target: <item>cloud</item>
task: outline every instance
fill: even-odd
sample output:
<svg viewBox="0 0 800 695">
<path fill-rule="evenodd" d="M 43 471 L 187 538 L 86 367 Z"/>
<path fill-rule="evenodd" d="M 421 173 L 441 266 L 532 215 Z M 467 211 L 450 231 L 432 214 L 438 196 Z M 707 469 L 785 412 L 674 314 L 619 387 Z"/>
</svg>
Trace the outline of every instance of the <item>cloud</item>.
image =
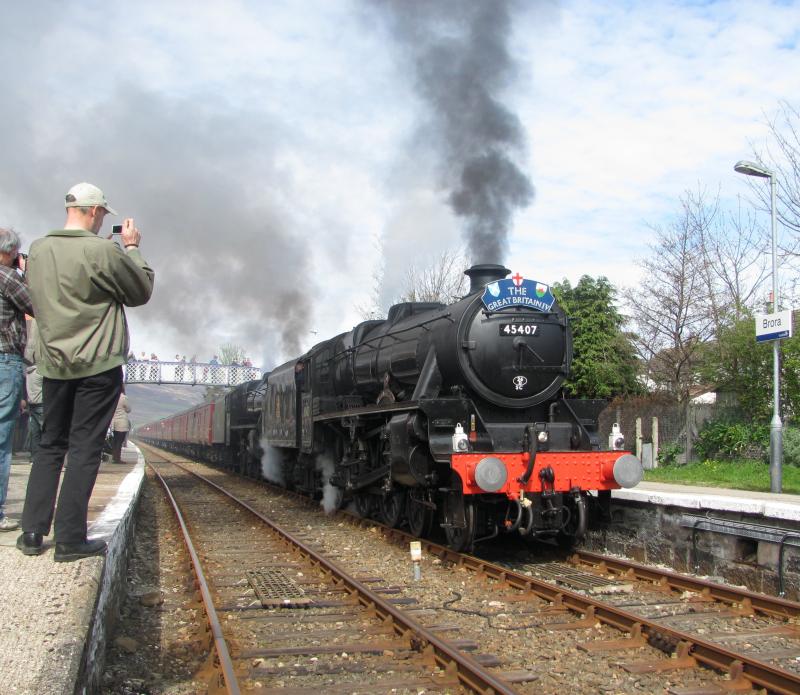
<svg viewBox="0 0 800 695">
<path fill-rule="evenodd" d="M 531 139 L 530 166 L 537 184 L 537 202 L 519 216 L 512 236 L 511 249 L 515 267 L 530 267 L 541 279 L 578 278 L 584 273 L 608 275 L 617 284 L 633 284 L 639 275 L 632 261 L 646 253 L 651 234 L 649 225 L 662 223 L 678 209 L 678 197 L 701 182 L 713 189 L 721 185 L 724 204 L 732 206 L 747 187 L 732 170 L 733 163 L 751 152 L 749 141 L 765 137 L 765 114 L 776 108 L 778 99 L 793 93 L 800 61 L 796 43 L 799 14 L 796 3 L 747 3 L 739 2 L 600 5 L 589 2 L 566 2 L 543 27 L 528 13 L 515 24 L 515 45 L 523 65 L 529 66 L 528 82 L 520 80 L 514 101 Z"/>
<path fill-rule="evenodd" d="M 438 79 L 449 65 L 463 81 L 465 63 L 447 59 L 425 63 L 447 32 L 462 47 L 485 3 L 469 3 L 461 24 L 444 15 L 430 24 L 431 13 L 451 9 L 459 3 L 410 3 L 425 13 L 417 23 L 395 18 L 394 34 L 376 18 L 376 3 L 256 3 L 234 0 L 224 3 L 41 0 L 35 3 L 7 3 L 0 32 L 0 60 L 13 68 L 0 72 L 1 117 L 0 224 L 13 224 L 26 244 L 63 221 L 62 195 L 75 181 L 88 180 L 100 185 L 120 212 L 134 216 L 144 235 L 143 252 L 157 269 L 156 292 L 150 305 L 129 312 L 134 349 L 208 357 L 223 342 L 243 343 L 253 359 L 269 367 L 326 337 L 350 328 L 359 318 L 355 308 L 373 293 L 372 273 L 381 258 L 373 240 L 382 235 L 386 272 L 385 297 L 396 296 L 407 266 L 461 245 L 462 219 L 451 206 L 477 126 L 489 122 L 435 103 L 461 94 Z M 647 250 L 651 224 L 662 223 L 677 209 L 679 194 L 701 181 L 729 198 L 748 193 L 746 182 L 731 171 L 734 162 L 751 154 L 749 142 L 765 137 L 764 119 L 781 98 L 793 98 L 799 66 L 797 4 L 780 2 L 648 3 L 603 4 L 584 2 L 509 3 L 508 24 L 490 16 L 500 62 L 486 62 L 489 81 L 474 80 L 510 115 L 513 164 L 536 185 L 536 199 L 508 218 L 509 266 L 544 282 L 603 273 L 620 285 L 638 278 L 634 260 Z"/>
</svg>

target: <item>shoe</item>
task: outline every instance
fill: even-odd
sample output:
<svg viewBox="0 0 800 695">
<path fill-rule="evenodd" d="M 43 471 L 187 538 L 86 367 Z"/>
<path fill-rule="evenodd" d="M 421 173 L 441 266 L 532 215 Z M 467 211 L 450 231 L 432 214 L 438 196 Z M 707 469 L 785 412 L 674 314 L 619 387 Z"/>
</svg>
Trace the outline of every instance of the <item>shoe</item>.
<svg viewBox="0 0 800 695">
<path fill-rule="evenodd" d="M 19 523 L 5 516 L 0 520 L 0 531 L 11 531 L 19 529 Z"/>
<path fill-rule="evenodd" d="M 55 546 L 54 560 L 57 562 L 69 562 L 89 557 L 105 555 L 107 550 L 107 542 L 100 540 L 86 541 L 82 543 L 61 543 L 57 542 Z"/>
<path fill-rule="evenodd" d="M 23 532 L 18 538 L 16 542 L 16 546 L 24 555 L 40 555 L 44 550 L 42 543 L 43 541 L 43 537 L 41 533 L 27 532 Z"/>
</svg>

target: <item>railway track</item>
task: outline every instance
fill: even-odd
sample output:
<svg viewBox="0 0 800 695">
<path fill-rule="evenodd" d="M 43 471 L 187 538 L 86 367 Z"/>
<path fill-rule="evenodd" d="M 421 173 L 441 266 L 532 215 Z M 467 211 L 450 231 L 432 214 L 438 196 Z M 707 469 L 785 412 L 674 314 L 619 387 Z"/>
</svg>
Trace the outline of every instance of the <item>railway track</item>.
<svg viewBox="0 0 800 695">
<path fill-rule="evenodd" d="M 245 502 L 204 477 L 181 466 L 177 457 L 150 451 L 147 461 L 164 487 L 177 516 L 192 563 L 208 621 L 218 668 L 214 687 L 230 693 L 272 691 L 277 687 L 292 693 L 361 693 L 448 692 L 515 693 L 509 682 L 484 667 L 463 649 L 473 647 L 463 640 L 446 638 L 447 625 L 424 626 L 407 610 L 402 610 L 403 599 L 386 598 L 393 591 L 377 577 L 352 576 L 313 547 L 310 543 L 278 525 Z M 521 675 L 509 674 L 511 681 Z"/>
<path fill-rule="evenodd" d="M 761 687 L 777 693 L 800 693 L 799 604 L 591 553 L 576 552 L 571 562 L 542 565 L 520 562 L 513 568 L 455 552 L 428 540 L 422 543 L 438 565 L 468 575 L 482 586 L 489 603 L 503 607 L 491 614 L 484 605 L 475 607 L 455 591 L 456 606 L 426 606 L 437 617 L 459 610 L 474 621 L 489 618 L 487 628 L 507 630 L 506 635 L 518 634 L 520 614 L 529 625 L 527 629 L 546 633 L 550 642 L 572 653 L 577 646 L 583 658 L 632 675 L 634 689 L 688 694 L 717 693 Z M 515 692 L 548 692 L 541 670 L 537 671 L 520 646 L 518 668 L 503 685 Z M 399 530 L 380 527 L 381 534 L 404 545 L 414 538 Z M 378 523 L 345 514 L 340 523 L 362 525 L 374 530 Z M 253 489 L 254 481 L 239 480 L 234 485 L 255 501 L 259 496 Z M 516 624 L 498 628 L 510 606 L 519 607 Z M 308 506 L 311 502 L 302 497 L 291 504 Z M 566 634 L 573 635 L 572 647 L 564 646 Z M 525 631 L 526 644 L 537 641 Z M 290 493 L 281 489 L 279 493 L 285 501 Z M 621 680 L 619 692 L 630 691 Z M 578 618 L 563 620 L 572 612 Z M 510 661 L 510 654 L 503 654 L 503 661 Z M 727 674 L 726 678 L 716 675 L 717 670 Z M 310 525 L 306 533 L 314 534 Z"/>
<path fill-rule="evenodd" d="M 669 692 L 697 695 L 760 687 L 776 693 L 800 693 L 800 603 L 766 595 L 622 559 L 581 550 L 574 551 L 567 562 L 532 563 L 528 561 L 499 563 L 460 553 L 430 541 L 423 541 L 424 548 L 434 556 L 453 563 L 489 580 L 568 608 L 579 615 L 583 625 L 607 624 L 627 633 L 627 638 L 583 643 L 579 647 L 588 651 L 612 653 L 650 644 L 672 657 L 664 661 L 615 662 L 632 673 L 662 672 L 706 666 L 727 673 L 730 679 L 720 687 L 673 689 Z M 403 542 L 413 538 L 404 531 L 383 526 L 384 534 Z M 366 521 L 348 513 L 350 519 L 358 525 Z"/>
</svg>

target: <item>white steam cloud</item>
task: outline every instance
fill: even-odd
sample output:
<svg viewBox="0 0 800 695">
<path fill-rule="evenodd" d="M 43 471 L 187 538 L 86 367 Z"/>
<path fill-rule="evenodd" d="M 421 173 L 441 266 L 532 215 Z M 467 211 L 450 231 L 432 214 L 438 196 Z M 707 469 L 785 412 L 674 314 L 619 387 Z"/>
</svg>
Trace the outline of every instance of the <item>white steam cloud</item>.
<svg viewBox="0 0 800 695">
<path fill-rule="evenodd" d="M 261 468 L 263 477 L 267 480 L 278 485 L 285 486 L 285 477 L 283 467 L 283 453 L 277 448 L 270 446 L 266 438 L 260 440 L 263 453 L 261 461 Z"/>
<path fill-rule="evenodd" d="M 331 514 L 339 508 L 341 500 L 341 490 L 330 483 L 330 478 L 335 474 L 335 465 L 333 459 L 326 455 L 320 455 L 315 460 L 315 469 L 321 474 L 323 485 L 323 495 L 320 503 L 323 509 L 326 514 Z"/>
</svg>

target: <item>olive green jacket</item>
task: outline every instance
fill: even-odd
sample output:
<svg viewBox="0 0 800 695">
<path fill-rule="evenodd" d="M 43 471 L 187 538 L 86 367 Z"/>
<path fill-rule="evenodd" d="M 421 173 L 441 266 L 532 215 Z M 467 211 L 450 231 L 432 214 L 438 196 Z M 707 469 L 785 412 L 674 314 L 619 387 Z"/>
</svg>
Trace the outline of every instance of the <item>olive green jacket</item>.
<svg viewBox="0 0 800 695">
<path fill-rule="evenodd" d="M 31 245 L 26 274 L 39 333 L 36 349 L 38 369 L 43 376 L 54 379 L 72 379 L 95 375 L 125 363 L 129 349 L 128 328 L 123 306 L 137 306 L 145 304 L 153 292 L 154 272 L 136 248 L 125 252 L 113 241 L 99 237 L 89 230 L 54 230 Z"/>
</svg>

